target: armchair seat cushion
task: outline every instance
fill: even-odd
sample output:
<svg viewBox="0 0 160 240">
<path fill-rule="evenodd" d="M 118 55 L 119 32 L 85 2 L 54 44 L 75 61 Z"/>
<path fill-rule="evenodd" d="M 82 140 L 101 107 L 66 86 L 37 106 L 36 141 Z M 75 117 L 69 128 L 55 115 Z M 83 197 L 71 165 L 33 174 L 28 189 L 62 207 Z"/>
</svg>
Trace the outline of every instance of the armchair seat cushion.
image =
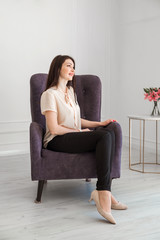
<svg viewBox="0 0 160 240">
<path fill-rule="evenodd" d="M 54 152 L 46 149 L 42 149 L 41 169 L 43 169 L 44 170 L 40 173 L 41 179 L 46 179 L 50 180 L 55 179 L 71 179 L 90 178 L 94 178 L 97 176 L 96 173 L 96 163 L 95 152 L 80 153 L 76 154 L 72 153 Z"/>
</svg>

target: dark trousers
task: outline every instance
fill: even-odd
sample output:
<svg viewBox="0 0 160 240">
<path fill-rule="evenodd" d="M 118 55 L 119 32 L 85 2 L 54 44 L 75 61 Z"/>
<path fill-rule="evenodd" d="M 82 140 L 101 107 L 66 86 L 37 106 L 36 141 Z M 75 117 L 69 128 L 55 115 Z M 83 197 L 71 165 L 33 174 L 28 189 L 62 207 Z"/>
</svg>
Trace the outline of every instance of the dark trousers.
<svg viewBox="0 0 160 240">
<path fill-rule="evenodd" d="M 73 153 L 80 153 L 92 151 L 95 151 L 96 155 L 96 163 L 98 180 L 97 183 L 97 190 L 106 190 L 111 191 L 111 180 L 110 176 L 112 165 L 112 159 L 114 158 L 115 150 L 115 134 L 113 130 L 107 129 L 107 127 L 99 127 L 94 130 L 86 132 L 76 132 L 68 133 L 63 135 L 59 135 L 55 137 L 48 143 L 47 148 L 47 149 L 60 152 Z"/>
</svg>

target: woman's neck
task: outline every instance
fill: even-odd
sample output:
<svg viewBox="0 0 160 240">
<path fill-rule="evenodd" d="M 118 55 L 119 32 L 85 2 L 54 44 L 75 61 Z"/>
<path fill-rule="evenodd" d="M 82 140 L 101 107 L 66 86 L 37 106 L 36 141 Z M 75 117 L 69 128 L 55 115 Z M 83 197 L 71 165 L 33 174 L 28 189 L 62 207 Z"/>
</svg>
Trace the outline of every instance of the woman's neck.
<svg viewBox="0 0 160 240">
<path fill-rule="evenodd" d="M 63 79 L 59 79 L 57 87 L 58 88 L 64 92 L 66 93 L 66 86 L 68 82 L 68 80 Z"/>
</svg>

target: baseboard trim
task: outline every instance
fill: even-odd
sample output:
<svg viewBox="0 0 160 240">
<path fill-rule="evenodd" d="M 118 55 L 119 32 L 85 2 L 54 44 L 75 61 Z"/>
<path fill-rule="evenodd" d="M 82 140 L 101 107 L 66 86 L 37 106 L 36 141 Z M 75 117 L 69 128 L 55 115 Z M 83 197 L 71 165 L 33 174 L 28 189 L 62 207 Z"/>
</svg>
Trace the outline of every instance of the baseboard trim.
<svg viewBox="0 0 160 240">
<path fill-rule="evenodd" d="M 23 155 L 30 154 L 30 152 L 27 146 L 27 149 L 20 149 L 14 150 L 16 149 L 8 150 L 0 151 L 0 157 L 4 156 L 8 156 Z M 146 139 L 145 144 L 145 148 L 147 148 L 147 150 L 151 151 L 151 152 L 155 150 L 156 144 L 156 143 L 152 141 L 147 141 Z M 131 140 L 132 144 L 132 148 L 135 149 L 139 149 L 139 142 L 140 140 L 136 138 L 132 138 Z M 129 149 L 129 137 L 127 136 L 123 136 L 123 145 L 124 147 L 128 147 Z M 160 142 L 158 145 L 158 149 L 160 149 Z"/>
<path fill-rule="evenodd" d="M 146 149 L 150 152 L 154 152 L 156 148 L 156 143 L 155 141 L 151 141 L 145 140 L 144 147 Z M 131 141 L 131 146 L 133 149 L 137 149 L 137 151 L 140 147 L 140 139 L 136 138 L 133 138 L 132 136 Z M 127 136 L 123 136 L 123 144 L 124 146 L 129 148 L 129 137 Z M 141 143 L 141 147 L 143 148 L 143 140 Z M 158 149 L 160 149 L 160 143 L 158 143 Z"/>
<path fill-rule="evenodd" d="M 27 150 L 9 150 L 7 151 L 0 151 L 0 157 L 12 156 L 21 155 L 27 155 L 31 153 Z"/>
</svg>

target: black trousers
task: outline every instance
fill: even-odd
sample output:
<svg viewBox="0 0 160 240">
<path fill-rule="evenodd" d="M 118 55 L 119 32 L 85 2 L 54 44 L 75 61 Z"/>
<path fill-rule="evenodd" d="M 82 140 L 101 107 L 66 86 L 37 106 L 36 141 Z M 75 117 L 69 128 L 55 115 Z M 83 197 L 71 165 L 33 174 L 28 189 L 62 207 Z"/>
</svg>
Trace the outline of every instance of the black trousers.
<svg viewBox="0 0 160 240">
<path fill-rule="evenodd" d="M 76 132 L 68 133 L 63 135 L 59 135 L 55 137 L 48 143 L 47 148 L 47 149 L 60 152 L 73 153 L 81 153 L 85 152 L 94 151 L 96 152 L 96 161 L 97 175 L 98 179 L 96 187 L 97 190 L 106 190 L 111 191 L 111 180 L 110 176 L 112 165 L 112 159 L 114 158 L 115 150 L 115 134 L 113 130 L 110 130 L 105 127 L 99 127 L 94 130 L 93 130 L 86 132 Z"/>
</svg>

